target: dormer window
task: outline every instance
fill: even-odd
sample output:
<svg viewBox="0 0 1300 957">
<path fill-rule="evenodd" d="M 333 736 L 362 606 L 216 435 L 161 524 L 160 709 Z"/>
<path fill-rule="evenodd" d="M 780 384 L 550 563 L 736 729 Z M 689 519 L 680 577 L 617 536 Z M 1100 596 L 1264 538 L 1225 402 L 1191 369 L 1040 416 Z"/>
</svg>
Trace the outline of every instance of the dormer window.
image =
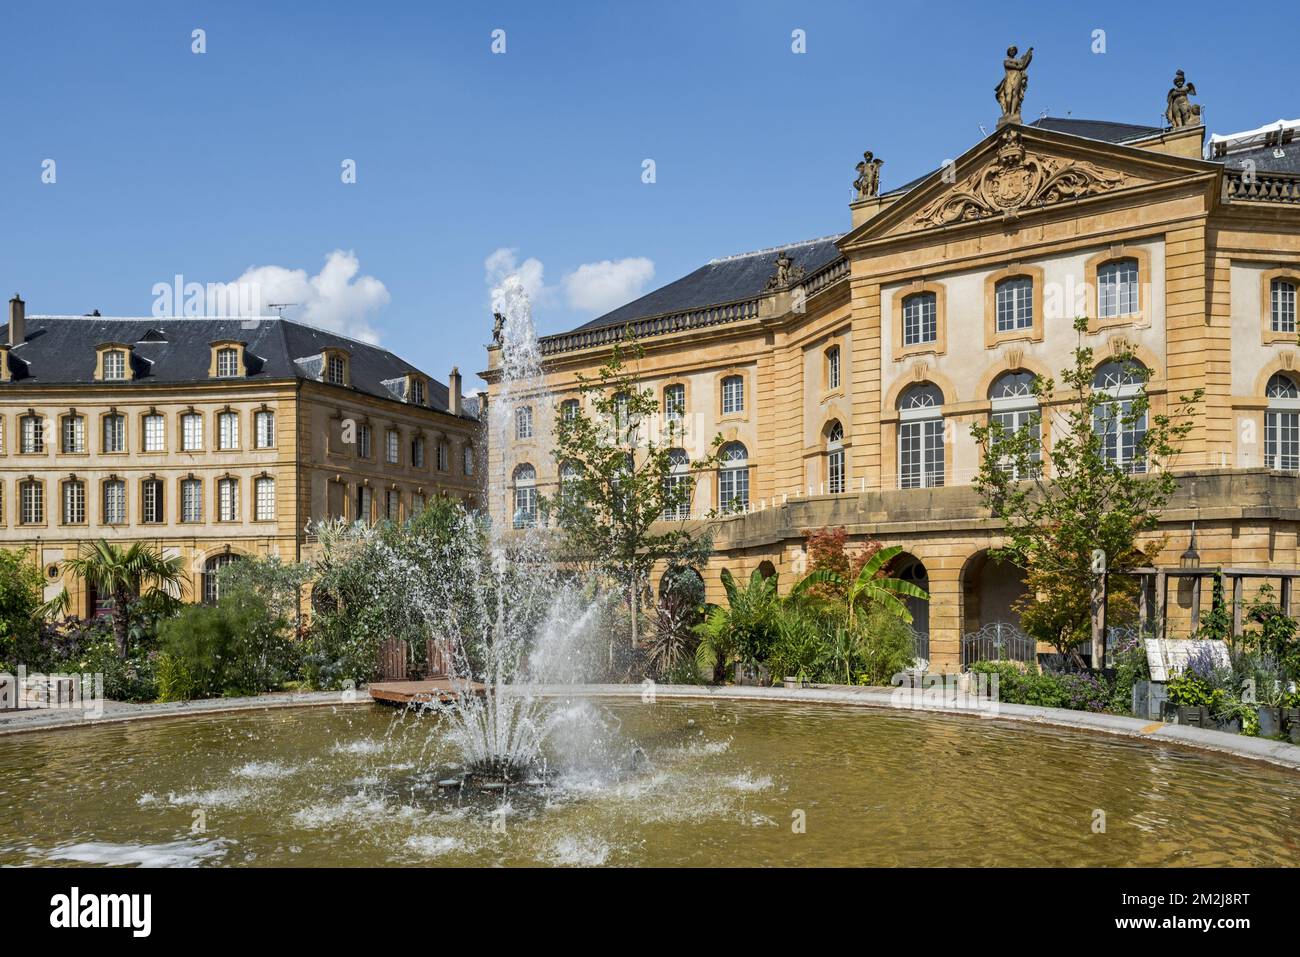
<svg viewBox="0 0 1300 957">
<path fill-rule="evenodd" d="M 96 381 L 126 381 L 133 378 L 131 357 L 133 346 L 119 342 L 107 342 L 96 346 L 96 364 L 94 376 Z"/>
<path fill-rule="evenodd" d="M 348 362 L 346 354 L 340 351 L 329 350 L 324 353 L 324 378 L 327 383 L 343 386 L 347 386 L 349 381 L 348 370 Z"/>
<path fill-rule="evenodd" d="M 122 350 L 110 350 L 104 353 L 103 372 L 103 380 L 108 381 L 121 381 L 126 379 L 126 353 Z"/>
<path fill-rule="evenodd" d="M 233 378 L 242 376 L 244 372 L 244 353 L 246 342 L 231 340 L 220 340 L 210 343 L 211 353 L 209 376 L 217 378 Z"/>
<path fill-rule="evenodd" d="M 416 376 L 409 376 L 408 401 L 412 404 L 423 406 L 426 404 L 426 386 L 425 381 L 422 377 Z"/>
<path fill-rule="evenodd" d="M 217 377 L 232 377 L 238 374 L 238 350 L 228 347 L 217 351 Z"/>
</svg>

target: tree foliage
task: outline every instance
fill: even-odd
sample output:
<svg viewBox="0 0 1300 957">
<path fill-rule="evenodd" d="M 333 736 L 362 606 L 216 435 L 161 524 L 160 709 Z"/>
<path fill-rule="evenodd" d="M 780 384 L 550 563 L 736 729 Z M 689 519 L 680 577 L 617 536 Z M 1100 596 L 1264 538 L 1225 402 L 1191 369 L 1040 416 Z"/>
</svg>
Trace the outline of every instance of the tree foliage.
<svg viewBox="0 0 1300 957">
<path fill-rule="evenodd" d="M 1127 350 L 1113 356 L 1124 373 L 1122 391 L 1094 388 L 1094 349 L 1083 344 L 1087 319 L 1074 321 L 1079 340 L 1071 365 L 1060 373 L 1060 386 L 1053 378 L 1036 377 L 1031 387 L 1047 428 L 1024 427 L 1012 432 L 996 422 L 971 427 L 983 454 L 974 486 L 996 519 L 1002 521 L 1007 542 L 990 553 L 1025 570 L 1026 592 L 1017 606 L 1027 633 L 1068 655 L 1090 635 L 1094 552 L 1103 551 L 1111 585 L 1111 607 L 1117 614 L 1132 608 L 1135 582 L 1123 572 L 1152 563 L 1161 543 L 1138 547 L 1138 536 L 1157 527 L 1158 515 L 1177 488 L 1171 468 L 1191 427 L 1203 389 L 1172 399 L 1166 409 L 1154 415 L 1146 389 L 1151 373 Z M 1126 433 L 1138 436 L 1131 465 L 1118 464 L 1112 451 Z"/>
</svg>

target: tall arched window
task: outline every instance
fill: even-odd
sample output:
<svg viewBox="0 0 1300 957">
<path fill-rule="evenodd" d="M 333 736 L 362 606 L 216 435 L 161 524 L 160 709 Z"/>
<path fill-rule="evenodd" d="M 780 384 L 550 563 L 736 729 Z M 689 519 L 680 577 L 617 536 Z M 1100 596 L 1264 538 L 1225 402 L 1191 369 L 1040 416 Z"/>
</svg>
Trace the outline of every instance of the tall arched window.
<svg viewBox="0 0 1300 957">
<path fill-rule="evenodd" d="M 225 567 L 240 560 L 242 556 L 227 553 L 213 556 L 205 561 L 203 575 L 203 601 L 208 604 L 215 604 L 219 599 L 219 572 Z"/>
<path fill-rule="evenodd" d="M 997 333 L 1008 332 L 1033 328 L 1034 323 L 1033 308 L 1033 279 L 1028 276 L 1015 276 L 998 282 L 995 288 L 996 309 L 995 316 Z"/>
<path fill-rule="evenodd" d="M 688 453 L 683 448 L 671 448 L 668 453 L 670 470 L 664 481 L 665 489 L 665 506 L 661 517 L 667 521 L 680 521 L 689 518 L 691 504 L 689 492 L 690 462 Z M 686 491 L 682 491 L 684 485 L 688 486 Z"/>
<path fill-rule="evenodd" d="M 536 526 L 537 521 L 537 509 L 538 505 L 535 468 L 529 463 L 520 464 L 514 471 L 513 478 L 514 513 L 513 524 L 516 529 Z"/>
<path fill-rule="evenodd" d="M 1135 258 L 1123 258 L 1103 264 L 1097 270 L 1098 317 L 1105 319 L 1137 314 L 1140 310 L 1139 267 Z"/>
<path fill-rule="evenodd" d="M 898 470 L 900 489 L 939 487 L 944 484 L 945 461 L 942 411 L 943 397 L 941 391 L 931 383 L 909 387 L 901 396 L 898 404 L 900 419 L 898 430 Z"/>
<path fill-rule="evenodd" d="M 1030 468 L 1035 471 L 1041 459 L 1041 448 L 1039 444 L 1041 425 L 1037 400 L 1032 391 L 1033 374 L 1025 371 L 1006 372 L 996 379 L 989 390 L 990 407 L 990 426 L 1000 426 L 1001 434 L 991 434 L 990 439 L 990 453 L 996 457 L 996 449 L 998 442 L 1023 430 L 1028 430 L 1033 446 L 1030 456 Z M 1001 467 L 1016 479 L 1030 477 L 1020 474 L 1020 463 L 1012 461 L 1001 462 Z"/>
<path fill-rule="evenodd" d="M 826 457 L 826 467 L 827 493 L 832 494 L 842 494 L 846 489 L 845 456 L 843 445 L 844 433 L 840 422 L 836 419 L 830 426 L 827 432 Z"/>
<path fill-rule="evenodd" d="M 922 292 L 906 297 L 903 302 L 903 346 L 911 346 L 937 341 L 937 295 L 932 292 Z"/>
<path fill-rule="evenodd" d="M 1108 399 L 1097 406 L 1094 413 L 1094 432 L 1101 438 L 1102 454 L 1105 459 L 1123 470 L 1142 473 L 1146 471 L 1145 439 L 1147 428 L 1147 416 L 1144 410 L 1140 415 L 1134 411 L 1134 401 L 1142 394 L 1146 368 L 1136 361 L 1106 361 L 1096 369 L 1093 381 L 1093 389 L 1105 394 Z"/>
<path fill-rule="evenodd" d="M 750 481 L 747 449 L 742 443 L 732 442 L 723 446 L 720 453 L 719 482 L 719 508 L 725 512 L 747 511 L 749 504 L 749 487 Z"/>
<path fill-rule="evenodd" d="M 1290 280 L 1278 278 L 1270 282 L 1270 314 L 1271 328 L 1272 332 L 1289 333 L 1296 333 L 1296 284 Z"/>
<path fill-rule="evenodd" d="M 1278 470 L 1295 471 L 1300 469 L 1300 391 L 1292 378 L 1279 372 L 1271 377 L 1266 387 L 1267 409 L 1265 415 L 1265 467 Z"/>
</svg>

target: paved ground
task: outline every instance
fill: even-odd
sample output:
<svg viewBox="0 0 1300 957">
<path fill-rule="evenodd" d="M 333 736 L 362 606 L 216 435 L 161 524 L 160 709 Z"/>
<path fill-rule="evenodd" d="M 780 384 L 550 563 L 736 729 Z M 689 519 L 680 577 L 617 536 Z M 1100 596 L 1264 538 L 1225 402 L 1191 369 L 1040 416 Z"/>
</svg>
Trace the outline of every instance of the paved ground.
<svg viewBox="0 0 1300 957">
<path fill-rule="evenodd" d="M 655 697 L 725 700 L 757 700 L 807 702 L 882 708 L 905 708 L 923 713 L 949 713 L 978 719 L 1019 721 L 1164 742 L 1261 761 L 1300 770 L 1300 746 L 1274 741 L 1114 715 L 1000 703 L 994 712 L 987 703 L 949 703 L 942 707 L 908 707 L 917 701 L 899 689 L 844 686 L 819 686 L 797 689 L 724 686 L 606 684 L 571 686 L 548 686 L 539 690 L 545 696 L 645 697 L 652 693 Z M 372 706 L 371 699 L 364 688 L 350 694 L 339 692 L 287 693 L 174 703 L 146 704 L 106 702 L 102 717 L 88 718 L 77 712 L 56 709 L 0 713 L 0 734 L 79 726 L 100 722 L 166 718 L 274 708 L 313 706 Z"/>
</svg>

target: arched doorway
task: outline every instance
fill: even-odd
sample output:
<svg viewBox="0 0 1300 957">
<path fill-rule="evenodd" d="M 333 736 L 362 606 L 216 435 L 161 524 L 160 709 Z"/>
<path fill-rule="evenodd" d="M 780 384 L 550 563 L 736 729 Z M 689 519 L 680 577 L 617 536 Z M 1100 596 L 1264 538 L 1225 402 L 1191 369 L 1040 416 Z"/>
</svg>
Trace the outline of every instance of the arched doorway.
<svg viewBox="0 0 1300 957">
<path fill-rule="evenodd" d="M 222 553 L 208 558 L 204 564 L 202 585 L 203 603 L 208 604 L 216 604 L 220 597 L 219 586 L 219 573 L 221 569 L 234 562 L 242 560 L 243 556 L 232 553 Z"/>
<path fill-rule="evenodd" d="M 993 558 L 986 549 L 968 558 L 962 573 L 962 664 L 986 659 L 1035 661 L 1035 643 L 1025 635 L 1019 614 L 1014 606 L 1026 590 L 1023 570 L 1010 563 Z"/>
<path fill-rule="evenodd" d="M 775 566 L 770 560 L 764 560 L 758 565 L 758 570 L 763 579 L 768 579 L 773 577 L 777 574 Z"/>
<path fill-rule="evenodd" d="M 915 636 L 915 657 L 929 661 L 930 613 L 930 601 L 909 597 L 903 599 L 913 619 L 911 627 Z M 914 556 L 905 553 L 898 556 L 891 565 L 890 572 L 892 576 L 916 585 L 928 594 L 930 590 L 928 572 L 924 564 Z"/>
</svg>

